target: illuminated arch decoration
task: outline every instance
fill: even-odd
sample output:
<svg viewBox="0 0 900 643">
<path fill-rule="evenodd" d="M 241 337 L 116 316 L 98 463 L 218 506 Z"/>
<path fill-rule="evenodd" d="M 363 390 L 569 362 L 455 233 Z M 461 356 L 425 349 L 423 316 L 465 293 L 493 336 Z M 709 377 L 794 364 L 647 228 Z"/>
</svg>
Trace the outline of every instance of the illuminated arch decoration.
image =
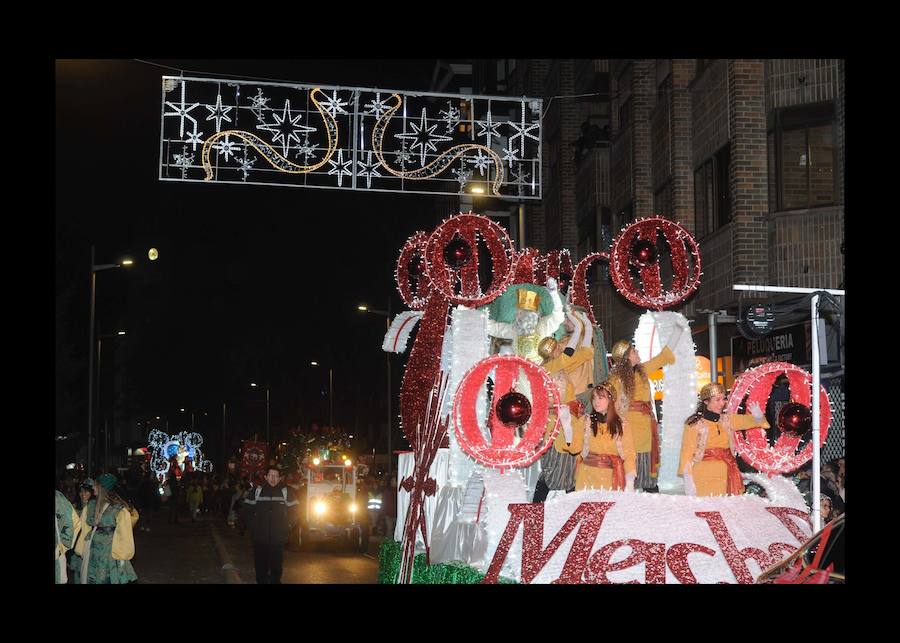
<svg viewBox="0 0 900 643">
<path fill-rule="evenodd" d="M 551 409 L 555 410 L 559 404 L 559 394 L 549 374 L 542 368 L 523 358 L 511 356 L 493 356 L 480 361 L 465 375 L 456 393 L 452 412 L 455 432 L 460 445 L 473 459 L 486 466 L 500 469 L 525 467 L 539 459 L 553 444 L 560 427 L 558 417 L 553 422 L 553 427 L 546 439 L 545 434 Z M 522 372 L 530 385 L 531 414 L 523 429 L 517 429 L 504 425 L 496 415 L 495 408 L 497 401 L 512 390 Z M 493 373 L 493 396 L 487 400 L 490 406 L 486 428 L 490 433 L 490 440 L 486 438 L 477 418 L 479 394 L 487 379 Z M 521 437 L 517 437 L 516 432 L 521 430 Z"/>
<path fill-rule="evenodd" d="M 211 472 L 213 468 L 212 462 L 204 459 L 200 446 L 203 442 L 202 435 L 196 432 L 183 431 L 171 436 L 162 431 L 155 429 L 148 434 L 148 447 L 151 451 L 151 460 L 150 467 L 157 478 L 163 478 L 168 475 L 170 471 L 172 458 L 176 458 L 183 447 L 185 457 L 191 459 L 194 469 L 205 472 Z"/>
<path fill-rule="evenodd" d="M 621 295 L 636 305 L 658 311 L 674 307 L 685 301 L 700 286 L 701 262 L 699 246 L 687 230 L 673 221 L 660 217 L 654 217 L 639 220 L 623 229 L 615 241 L 611 250 L 611 276 L 614 285 Z M 673 278 L 671 290 L 665 290 L 662 283 L 659 256 L 655 249 L 661 233 L 670 249 Z M 638 272 L 640 288 L 632 274 L 633 268 Z M 642 256 L 638 256 L 637 248 L 648 251 Z"/>
<path fill-rule="evenodd" d="M 812 375 L 800 367 L 785 362 L 771 362 L 746 371 L 735 380 L 726 410 L 730 413 L 735 413 L 746 395 L 748 407 L 754 401 L 764 410 L 775 380 L 783 373 L 789 380 L 790 401 L 801 404 L 811 409 L 812 394 L 811 389 Z M 781 434 L 774 445 L 770 446 L 764 429 L 757 428 L 735 433 L 735 445 L 740 456 L 758 470 L 771 475 L 789 473 L 796 470 L 812 458 L 813 444 L 811 439 L 798 454 L 797 449 L 802 437 Z M 820 447 L 826 443 L 831 418 L 831 409 L 826 389 L 820 385 L 819 397 L 820 411 Z"/>
<path fill-rule="evenodd" d="M 162 79 L 162 97 L 159 178 L 164 181 L 225 183 L 426 194 L 488 193 L 495 196 L 539 200 L 541 196 L 541 99 L 389 90 L 373 88 L 248 81 L 165 75 Z"/>
</svg>

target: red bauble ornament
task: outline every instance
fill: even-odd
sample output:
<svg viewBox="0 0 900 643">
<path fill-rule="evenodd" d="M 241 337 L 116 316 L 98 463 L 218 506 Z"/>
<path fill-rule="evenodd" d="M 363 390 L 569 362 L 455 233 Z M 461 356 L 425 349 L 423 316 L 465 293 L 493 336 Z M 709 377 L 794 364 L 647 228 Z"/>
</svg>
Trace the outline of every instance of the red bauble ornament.
<svg viewBox="0 0 900 643">
<path fill-rule="evenodd" d="M 792 402 L 784 405 L 780 411 L 777 420 L 777 426 L 782 433 L 798 437 L 801 437 L 812 430 L 812 417 L 811 410 L 806 406 L 802 404 Z"/>
<path fill-rule="evenodd" d="M 512 391 L 501 397 L 496 405 L 495 411 L 498 418 L 507 428 L 517 428 L 527 423 L 531 416 L 531 404 L 525 395 Z"/>
<path fill-rule="evenodd" d="M 470 245 L 461 238 L 457 236 L 444 248 L 444 258 L 446 263 L 452 268 L 457 270 L 468 264 L 472 256 L 472 249 Z"/>
<path fill-rule="evenodd" d="M 631 262 L 638 266 L 644 268 L 657 262 L 658 254 L 655 244 L 648 240 L 639 240 L 631 247 Z"/>
</svg>

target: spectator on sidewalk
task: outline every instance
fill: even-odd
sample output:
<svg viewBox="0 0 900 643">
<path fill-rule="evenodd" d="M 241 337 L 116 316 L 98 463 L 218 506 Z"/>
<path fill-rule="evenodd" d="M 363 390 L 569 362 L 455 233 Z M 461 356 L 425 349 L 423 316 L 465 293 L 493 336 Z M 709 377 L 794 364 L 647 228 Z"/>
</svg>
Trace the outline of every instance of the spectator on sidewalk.
<svg viewBox="0 0 900 643">
<path fill-rule="evenodd" d="M 293 522 L 296 518 L 295 508 L 298 504 L 293 490 L 282 484 L 280 471 L 275 465 L 270 465 L 267 470 L 264 483 L 256 488 L 253 495 L 245 500 L 247 515 L 247 521 L 251 528 L 257 584 L 281 584 L 283 552 Z"/>
</svg>

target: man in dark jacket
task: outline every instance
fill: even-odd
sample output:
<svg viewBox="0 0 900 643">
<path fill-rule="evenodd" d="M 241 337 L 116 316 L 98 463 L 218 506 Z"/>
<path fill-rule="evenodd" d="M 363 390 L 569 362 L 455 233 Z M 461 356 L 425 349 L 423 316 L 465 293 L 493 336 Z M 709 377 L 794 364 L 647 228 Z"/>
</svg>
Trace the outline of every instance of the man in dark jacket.
<svg viewBox="0 0 900 643">
<path fill-rule="evenodd" d="M 274 466 L 269 466 L 263 484 L 257 487 L 244 502 L 247 522 L 250 527 L 253 544 L 257 583 L 262 584 L 281 584 L 283 552 L 292 525 L 297 519 L 297 501 L 293 490 L 281 484 L 280 470 Z"/>
</svg>

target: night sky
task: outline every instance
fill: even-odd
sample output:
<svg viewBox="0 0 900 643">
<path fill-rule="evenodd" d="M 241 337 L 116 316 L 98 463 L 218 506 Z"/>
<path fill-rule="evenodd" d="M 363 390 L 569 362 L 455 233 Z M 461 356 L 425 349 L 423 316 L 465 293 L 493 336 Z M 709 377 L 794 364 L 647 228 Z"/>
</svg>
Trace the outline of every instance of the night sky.
<svg viewBox="0 0 900 643">
<path fill-rule="evenodd" d="M 396 293 L 393 272 L 400 246 L 416 229 L 430 231 L 447 213 L 446 197 L 244 185 L 208 185 L 158 181 L 161 91 L 161 76 L 178 73 L 132 60 L 56 61 L 56 237 L 57 421 L 83 431 L 86 415 L 90 245 L 95 244 L 98 264 L 114 262 L 127 253 L 136 259 L 135 267 L 97 273 L 97 332 L 103 334 L 125 327 L 128 336 L 114 343 L 115 356 L 138 396 L 129 402 L 150 413 L 174 418 L 180 406 L 211 414 L 210 426 L 220 426 L 222 402 L 228 401 L 235 430 L 265 429 L 264 395 L 249 388 L 250 380 L 271 384 L 273 440 L 281 427 L 327 419 L 327 367 L 334 365 L 335 422 L 352 427 L 371 415 L 383 422 L 385 389 L 384 318 L 355 310 L 360 302 L 396 313 L 405 308 Z M 151 60 L 184 70 L 186 75 L 223 74 L 240 80 L 247 76 L 289 81 L 428 90 L 435 60 L 297 61 Z M 393 357 L 395 410 L 404 357 Z M 146 252 L 149 247 L 158 247 L 161 259 L 150 264 Z M 310 368 L 311 359 L 319 360 L 326 370 Z M 104 355 L 112 354 L 111 340 L 104 342 Z"/>
</svg>

